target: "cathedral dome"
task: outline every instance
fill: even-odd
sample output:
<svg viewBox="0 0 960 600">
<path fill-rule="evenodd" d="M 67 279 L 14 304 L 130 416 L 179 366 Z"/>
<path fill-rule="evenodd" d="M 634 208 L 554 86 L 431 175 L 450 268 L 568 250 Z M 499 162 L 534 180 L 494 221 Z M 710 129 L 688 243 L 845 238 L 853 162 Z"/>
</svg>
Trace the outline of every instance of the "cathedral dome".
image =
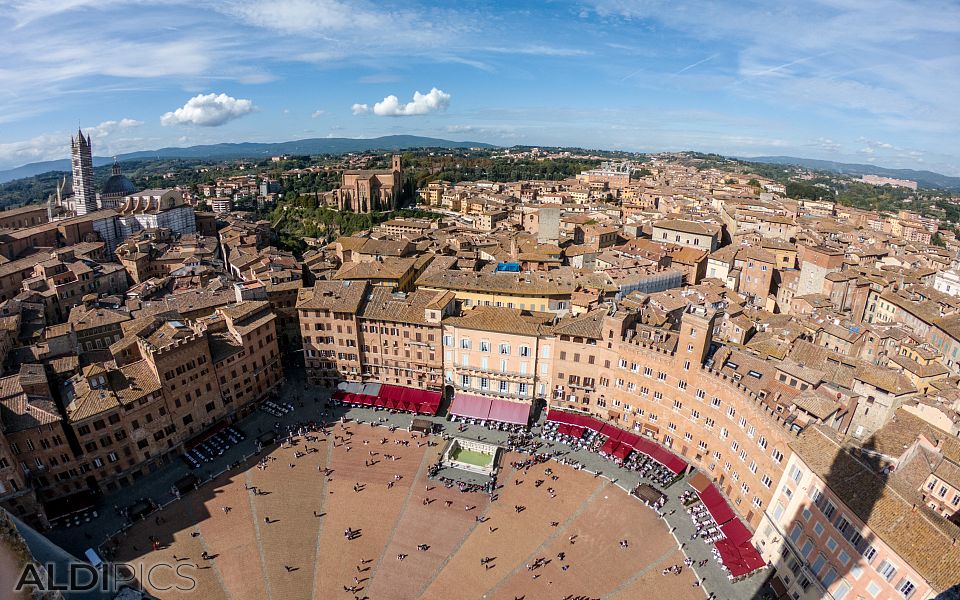
<svg viewBox="0 0 960 600">
<path fill-rule="evenodd" d="M 134 185 L 126 176 L 122 175 L 119 164 L 114 162 L 111 176 L 106 182 L 102 191 L 102 195 L 107 196 L 126 196 L 135 193 L 136 189 Z"/>
<path fill-rule="evenodd" d="M 136 192 L 136 189 L 133 183 L 125 176 L 121 174 L 117 174 L 110 177 L 105 184 L 102 191 L 102 195 L 112 195 L 125 196 Z"/>
</svg>

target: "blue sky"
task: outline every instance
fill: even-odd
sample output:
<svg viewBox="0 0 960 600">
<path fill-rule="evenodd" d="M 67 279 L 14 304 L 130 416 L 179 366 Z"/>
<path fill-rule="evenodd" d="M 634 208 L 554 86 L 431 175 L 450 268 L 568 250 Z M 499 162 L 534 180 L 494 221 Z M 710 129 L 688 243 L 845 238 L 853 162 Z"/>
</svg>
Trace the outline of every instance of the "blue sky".
<svg viewBox="0 0 960 600">
<path fill-rule="evenodd" d="M 67 156 L 70 133 L 79 125 L 91 130 L 97 155 L 150 148 L 236 141 L 280 141 L 310 137 L 366 137 L 406 133 L 503 144 L 562 145 L 647 151 L 691 149 L 737 155 L 782 154 L 932 170 L 960 176 L 960 2 L 919 0 L 697 1 L 605 0 L 534 2 L 352 2 L 341 0 L 0 0 L 0 168 Z"/>
</svg>

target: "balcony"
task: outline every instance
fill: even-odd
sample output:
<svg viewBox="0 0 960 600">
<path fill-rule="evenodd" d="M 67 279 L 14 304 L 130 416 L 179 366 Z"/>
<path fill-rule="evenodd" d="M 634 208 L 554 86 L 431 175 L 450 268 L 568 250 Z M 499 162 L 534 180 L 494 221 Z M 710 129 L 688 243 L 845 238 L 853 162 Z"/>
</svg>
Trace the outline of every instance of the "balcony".
<svg viewBox="0 0 960 600">
<path fill-rule="evenodd" d="M 512 381 L 521 380 L 518 382 L 532 382 L 536 376 L 534 372 L 522 374 L 514 371 L 502 371 L 498 369 L 493 369 L 489 368 L 485 369 L 478 367 L 466 366 L 457 367 L 460 373 L 478 377 L 509 379 Z"/>
</svg>

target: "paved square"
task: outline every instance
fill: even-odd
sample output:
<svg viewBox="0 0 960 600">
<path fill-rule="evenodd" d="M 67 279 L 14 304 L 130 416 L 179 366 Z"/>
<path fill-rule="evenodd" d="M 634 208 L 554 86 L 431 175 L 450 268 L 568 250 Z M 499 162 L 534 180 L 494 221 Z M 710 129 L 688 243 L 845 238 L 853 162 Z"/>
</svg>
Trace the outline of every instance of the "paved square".
<svg viewBox="0 0 960 600">
<path fill-rule="evenodd" d="M 300 439 L 237 467 L 133 527 L 120 541 L 116 559 L 144 566 L 144 571 L 161 564 L 143 585 L 159 598 L 248 599 L 290 600 L 343 598 L 448 600 L 452 598 L 561 598 L 580 595 L 597 598 L 636 598 L 656 588 L 658 597 L 704 598 L 689 568 L 678 575 L 660 575 L 663 569 L 684 560 L 663 520 L 609 480 L 550 461 L 518 471 L 508 464 L 526 457 L 506 452 L 497 501 L 482 493 L 464 493 L 427 478 L 428 467 L 438 459 L 443 445 L 438 438 L 429 446 L 423 437 L 367 424 L 337 424 L 313 441 Z M 188 593 L 164 588 L 176 582 L 166 564 L 182 567 L 194 578 L 197 587 Z M 347 529 L 357 532 L 350 540 L 344 534 Z M 160 546 L 152 551 L 152 536 Z M 542 566 L 530 568 L 540 558 Z"/>
</svg>

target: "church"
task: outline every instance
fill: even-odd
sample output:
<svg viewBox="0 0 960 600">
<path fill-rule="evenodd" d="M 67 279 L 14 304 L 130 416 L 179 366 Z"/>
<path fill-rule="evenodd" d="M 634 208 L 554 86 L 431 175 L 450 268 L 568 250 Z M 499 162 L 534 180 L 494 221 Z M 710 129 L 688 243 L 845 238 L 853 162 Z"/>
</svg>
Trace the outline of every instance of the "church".
<svg viewBox="0 0 960 600">
<path fill-rule="evenodd" d="M 325 204 L 343 210 L 347 210 L 358 213 L 366 213 L 392 210 L 397 207 L 402 189 L 401 156 L 393 155 L 391 170 L 348 170 L 343 172 L 341 186 L 329 193 L 325 199 Z"/>
</svg>

